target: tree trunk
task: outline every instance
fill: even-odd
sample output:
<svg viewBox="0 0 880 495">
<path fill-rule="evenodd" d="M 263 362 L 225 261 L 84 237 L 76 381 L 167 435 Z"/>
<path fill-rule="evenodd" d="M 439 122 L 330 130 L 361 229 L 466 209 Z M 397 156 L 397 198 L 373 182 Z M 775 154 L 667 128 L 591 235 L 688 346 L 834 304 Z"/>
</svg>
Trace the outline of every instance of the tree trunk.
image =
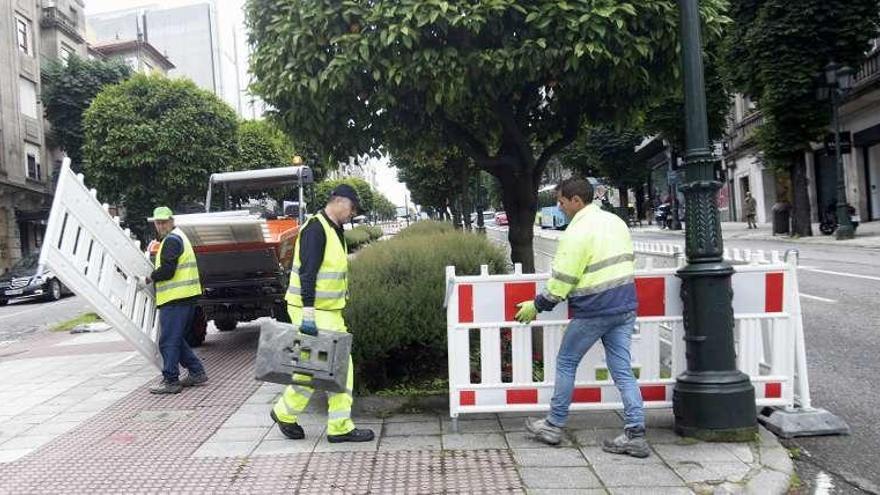
<svg viewBox="0 0 880 495">
<path fill-rule="evenodd" d="M 791 161 L 790 171 L 792 186 L 792 196 L 793 200 L 792 215 L 792 234 L 800 237 L 812 236 L 812 231 L 810 213 L 810 206 L 808 192 L 808 181 L 806 175 L 806 165 L 804 153 L 801 153 Z"/>
<path fill-rule="evenodd" d="M 643 182 L 636 190 L 636 213 L 637 221 L 640 222 L 645 219 L 645 187 Z"/>
<path fill-rule="evenodd" d="M 535 216 L 537 211 L 537 192 L 538 186 L 531 173 L 516 175 L 511 171 L 506 171 L 500 179 L 502 186 L 502 199 L 509 225 L 508 239 L 511 249 L 511 259 L 513 263 L 521 263 L 523 273 L 534 273 L 535 269 L 533 245 Z"/>
<path fill-rule="evenodd" d="M 619 207 L 624 208 L 628 207 L 628 189 L 625 187 L 618 187 L 619 201 Z"/>
<path fill-rule="evenodd" d="M 452 213 L 452 219 L 455 229 L 461 229 L 461 213 L 456 200 L 450 206 Z"/>
</svg>

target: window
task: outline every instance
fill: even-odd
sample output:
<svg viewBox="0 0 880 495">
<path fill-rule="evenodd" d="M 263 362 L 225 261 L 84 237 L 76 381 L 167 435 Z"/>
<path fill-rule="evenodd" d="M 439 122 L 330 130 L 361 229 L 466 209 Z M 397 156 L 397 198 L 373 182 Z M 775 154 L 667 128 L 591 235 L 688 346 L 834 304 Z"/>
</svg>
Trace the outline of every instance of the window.
<svg viewBox="0 0 880 495">
<path fill-rule="evenodd" d="M 73 49 L 66 45 L 62 44 L 60 50 L 59 55 L 60 59 L 64 65 L 67 65 L 69 59 L 74 53 Z"/>
<path fill-rule="evenodd" d="M 21 17 L 16 17 L 16 26 L 17 42 L 19 50 L 26 55 L 31 55 L 31 30 L 29 21 Z"/>
<path fill-rule="evenodd" d="M 35 83 L 23 77 L 19 77 L 19 92 L 21 113 L 27 116 L 35 119 L 38 118 L 37 99 L 37 89 Z"/>
<path fill-rule="evenodd" d="M 26 150 L 26 176 L 31 179 L 36 180 L 41 180 L 41 170 L 39 150 L 36 146 L 31 145 L 27 145 Z"/>
<path fill-rule="evenodd" d="M 72 25 L 75 27 L 78 25 L 78 11 L 73 7 L 69 7 L 69 14 Z"/>
</svg>

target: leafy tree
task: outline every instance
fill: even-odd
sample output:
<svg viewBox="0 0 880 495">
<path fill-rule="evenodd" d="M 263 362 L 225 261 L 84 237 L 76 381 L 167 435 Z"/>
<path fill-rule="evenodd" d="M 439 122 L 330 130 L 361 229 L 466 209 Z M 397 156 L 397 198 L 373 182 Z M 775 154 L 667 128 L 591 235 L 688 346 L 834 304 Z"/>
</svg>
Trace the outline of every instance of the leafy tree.
<svg viewBox="0 0 880 495">
<path fill-rule="evenodd" d="M 377 191 L 374 191 L 373 196 L 374 203 L 373 212 L 375 214 L 375 218 L 379 220 L 393 220 L 396 216 L 396 206 L 384 195 Z"/>
<path fill-rule="evenodd" d="M 643 141 L 643 133 L 637 130 L 629 129 L 617 130 L 610 126 L 595 126 L 587 129 L 581 137 L 561 155 L 561 161 L 566 167 L 584 177 L 597 176 L 604 178 L 619 191 L 619 207 L 627 207 L 627 190 L 640 186 L 644 180 L 647 173 L 644 163 L 636 159 L 635 147 Z M 588 202 L 591 198 L 585 198 Z"/>
<path fill-rule="evenodd" d="M 444 216 L 457 191 L 451 177 L 444 167 L 444 162 L 436 158 L 414 158 L 408 155 L 398 154 L 392 157 L 391 164 L 397 171 L 398 180 L 406 185 L 411 194 L 411 201 L 439 213 Z"/>
<path fill-rule="evenodd" d="M 237 119 L 231 108 L 210 92 L 200 89 L 191 81 L 183 79 L 169 79 L 162 76 L 137 74 L 123 83 L 108 87 L 98 94 L 85 114 L 85 169 L 90 181 L 108 201 L 125 204 L 128 227 L 145 241 L 149 232 L 145 219 L 156 205 L 166 205 L 177 208 L 188 202 L 200 202 L 204 199 L 209 173 L 229 170 L 237 159 Z"/>
<path fill-rule="evenodd" d="M 267 120 L 245 120 L 240 122 L 238 136 L 239 158 L 233 167 L 234 170 L 249 170 L 271 168 L 290 165 L 295 152 L 294 147 L 288 136 Z"/>
<path fill-rule="evenodd" d="M 438 138 L 437 148 L 456 147 L 501 182 L 504 206 L 511 224 L 509 235 L 513 259 L 530 271 L 534 268 L 532 243 L 538 184 L 549 160 L 576 138 L 583 121 L 627 121 L 634 111 L 666 92 L 676 69 L 678 11 L 675 0 L 644 2 L 609 2 L 605 0 L 526 2 L 511 0 L 477 0 L 469 2 L 379 0 L 368 2 L 329 0 L 249 0 L 246 9 L 253 52 L 251 63 L 256 80 L 253 89 L 276 110 L 279 118 L 295 135 L 329 150 L 336 157 L 349 157 L 386 148 L 393 155 L 413 149 L 428 136 Z M 724 0 L 704 0 L 701 4 L 708 32 L 718 35 Z"/>
<path fill-rule="evenodd" d="M 130 77 L 131 69 L 121 61 L 86 60 L 72 54 L 65 64 L 58 60 L 51 60 L 41 70 L 42 84 L 41 99 L 43 103 L 45 116 L 51 125 L 50 141 L 62 149 L 70 158 L 75 170 L 79 170 L 83 161 L 82 149 L 84 142 L 83 115 L 95 96 L 107 85 L 118 83 Z"/>
<path fill-rule="evenodd" d="M 726 66 L 735 89 L 757 100 L 765 121 L 757 133 L 758 144 L 768 162 L 791 175 L 793 190 L 793 234 L 804 236 L 812 236 L 804 154 L 810 150 L 810 143 L 819 139 L 826 132 L 830 117 L 829 104 L 816 101 L 817 75 L 830 60 L 856 67 L 862 62 L 870 40 L 878 35 L 878 3 L 874 0 L 803 0 L 799 2 L 780 0 L 732 0 L 730 13 L 734 21 L 727 43 Z"/>
</svg>

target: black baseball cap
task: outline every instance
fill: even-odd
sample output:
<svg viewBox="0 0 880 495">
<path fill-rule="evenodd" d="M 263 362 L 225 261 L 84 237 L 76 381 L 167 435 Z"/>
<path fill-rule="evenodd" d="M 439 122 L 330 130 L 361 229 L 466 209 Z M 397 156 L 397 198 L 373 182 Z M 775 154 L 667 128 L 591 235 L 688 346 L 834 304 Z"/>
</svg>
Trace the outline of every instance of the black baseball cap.
<svg viewBox="0 0 880 495">
<path fill-rule="evenodd" d="M 335 197 L 341 197 L 346 198 L 352 201 L 355 210 L 360 210 L 360 203 L 358 195 L 354 188 L 347 184 L 340 184 L 335 188 L 331 191 L 330 196 L 331 199 Z"/>
</svg>

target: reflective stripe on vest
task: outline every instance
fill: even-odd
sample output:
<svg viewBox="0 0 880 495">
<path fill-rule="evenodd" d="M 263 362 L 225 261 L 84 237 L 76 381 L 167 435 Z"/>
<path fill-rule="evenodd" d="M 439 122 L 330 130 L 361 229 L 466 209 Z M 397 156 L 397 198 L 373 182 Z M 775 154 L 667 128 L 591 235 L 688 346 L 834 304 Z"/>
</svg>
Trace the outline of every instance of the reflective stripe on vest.
<svg viewBox="0 0 880 495">
<path fill-rule="evenodd" d="M 314 307 L 319 310 L 342 310 L 345 306 L 348 287 L 347 279 L 348 265 L 347 251 L 344 243 L 340 241 L 337 233 L 321 213 L 311 216 L 303 226 L 303 230 L 312 222 L 319 222 L 324 231 L 326 240 L 323 260 L 318 272 L 316 279 Z M 291 305 L 297 307 L 303 307 L 301 280 L 299 276 L 299 270 L 302 265 L 300 255 L 300 238 L 295 243 L 293 264 L 291 271 L 289 287 L 285 299 Z"/>
<path fill-rule="evenodd" d="M 156 305 L 160 306 L 172 301 L 194 297 L 202 294 L 202 288 L 195 254 L 191 244 L 182 230 L 176 228 L 168 235 L 175 235 L 182 240 L 183 249 L 178 261 L 177 267 L 172 278 L 168 280 L 156 282 Z M 156 255 L 155 266 L 158 270 L 161 265 L 162 252 L 165 245 L 165 240 L 163 240 Z"/>
<path fill-rule="evenodd" d="M 611 289 L 633 283 L 634 279 L 634 258 L 631 239 L 628 227 L 620 218 L 591 204 L 577 213 L 560 239 L 556 257 L 553 262 L 552 274 L 543 293 L 544 297 L 553 302 L 559 302 L 567 298 L 598 294 Z"/>
</svg>

